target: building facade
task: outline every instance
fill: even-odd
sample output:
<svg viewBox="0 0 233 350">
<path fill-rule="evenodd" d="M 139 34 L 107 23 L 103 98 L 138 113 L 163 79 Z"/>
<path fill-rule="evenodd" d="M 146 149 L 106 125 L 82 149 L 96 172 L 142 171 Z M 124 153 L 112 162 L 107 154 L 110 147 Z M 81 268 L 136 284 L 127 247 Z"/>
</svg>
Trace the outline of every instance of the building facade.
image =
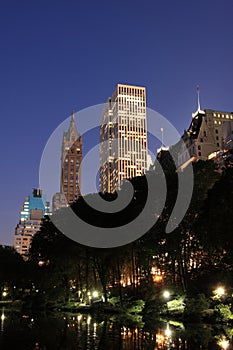
<svg viewBox="0 0 233 350">
<path fill-rule="evenodd" d="M 232 147 L 233 123 L 233 112 L 229 112 L 207 109 L 203 110 L 199 109 L 193 114 L 191 123 L 187 131 L 185 131 L 182 137 L 185 145 L 182 145 L 178 156 L 178 162 L 181 168 L 184 168 L 189 161 L 206 160 L 211 159 L 220 152 L 228 150 Z M 187 149 L 189 153 L 190 159 L 187 162 Z"/>
<path fill-rule="evenodd" d="M 120 188 L 123 179 L 128 179 L 145 174 L 147 167 L 147 155 L 148 151 L 147 140 L 146 109 L 146 91 L 145 87 L 118 84 L 113 94 L 104 107 L 100 129 L 100 191 L 110 193 Z"/>
<path fill-rule="evenodd" d="M 58 210 L 62 208 L 63 208 L 67 207 L 68 203 L 67 205 L 67 200 L 65 194 L 60 192 L 58 192 L 54 194 L 52 200 L 52 210 L 53 214 Z"/>
<path fill-rule="evenodd" d="M 81 182 L 81 172 L 82 150 L 82 136 L 78 133 L 75 122 L 74 113 L 73 111 L 68 131 L 63 134 L 62 148 L 61 163 L 61 180 L 60 193 L 65 195 L 68 204 L 70 204 L 76 200 L 81 194 L 80 190 Z M 63 199 L 62 195 L 60 199 Z"/>
<path fill-rule="evenodd" d="M 19 223 L 17 225 L 15 230 L 14 241 L 14 247 L 16 251 L 20 254 L 26 259 L 28 255 L 31 245 L 32 239 L 35 233 L 40 230 L 41 222 L 45 215 L 50 215 L 50 207 L 49 202 L 46 202 L 45 198 L 42 194 L 42 191 L 39 189 L 34 189 L 32 193 L 26 197 L 21 210 Z"/>
</svg>

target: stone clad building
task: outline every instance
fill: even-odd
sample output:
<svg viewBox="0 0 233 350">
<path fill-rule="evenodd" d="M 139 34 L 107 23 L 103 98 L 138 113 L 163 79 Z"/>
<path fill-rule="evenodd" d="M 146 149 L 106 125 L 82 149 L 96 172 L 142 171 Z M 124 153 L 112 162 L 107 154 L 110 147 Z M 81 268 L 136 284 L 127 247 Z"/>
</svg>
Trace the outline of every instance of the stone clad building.
<svg viewBox="0 0 233 350">
<path fill-rule="evenodd" d="M 199 106 L 197 111 L 192 115 L 192 119 L 188 130 L 184 132 L 182 138 L 188 151 L 191 159 L 187 161 L 186 152 L 184 145 L 182 146 L 178 156 L 178 162 L 181 168 L 184 168 L 190 161 L 205 160 L 214 158 L 221 152 L 226 152 L 232 147 L 233 125 L 233 112 L 229 112 L 209 109 L 201 110 Z"/>
</svg>

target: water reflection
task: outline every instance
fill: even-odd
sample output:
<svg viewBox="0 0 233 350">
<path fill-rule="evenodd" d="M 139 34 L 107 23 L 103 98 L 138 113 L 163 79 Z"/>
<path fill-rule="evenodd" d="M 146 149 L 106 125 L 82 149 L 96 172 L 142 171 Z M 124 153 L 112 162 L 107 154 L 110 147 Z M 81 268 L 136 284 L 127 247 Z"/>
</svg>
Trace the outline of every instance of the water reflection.
<svg viewBox="0 0 233 350">
<path fill-rule="evenodd" d="M 4 330 L 4 322 L 6 317 L 5 314 L 5 309 L 3 306 L 1 314 L 1 327 L 0 328 L 2 334 Z"/>
<path fill-rule="evenodd" d="M 230 341 L 232 336 L 232 332 L 231 328 L 201 324 L 191 325 L 184 326 L 182 323 L 169 321 L 151 321 L 144 324 L 129 318 L 123 321 L 117 316 L 100 316 L 80 314 L 75 315 L 67 314 L 50 314 L 24 315 L 6 310 L 2 309 L 0 323 L 1 321 L 0 349 L 37 350 L 56 350 L 60 349 L 77 350 L 116 350 L 160 350 L 173 349 L 182 350 L 211 349 L 209 350 L 231 349 Z"/>
</svg>

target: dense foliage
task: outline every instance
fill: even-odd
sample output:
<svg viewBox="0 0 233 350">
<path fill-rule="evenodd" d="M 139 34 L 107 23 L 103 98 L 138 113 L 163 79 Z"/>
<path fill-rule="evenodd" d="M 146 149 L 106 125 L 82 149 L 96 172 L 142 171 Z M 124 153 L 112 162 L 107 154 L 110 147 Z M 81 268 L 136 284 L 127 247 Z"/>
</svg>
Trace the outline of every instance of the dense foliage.
<svg viewBox="0 0 233 350">
<path fill-rule="evenodd" d="M 2 250 L 0 257 L 5 262 L 0 264 L 1 286 L 7 285 L 11 288 L 20 286 L 24 299 L 29 298 L 25 290 L 30 290 L 30 300 L 33 294 L 37 305 L 41 303 L 48 306 L 57 306 L 74 301 L 87 303 L 94 298 L 89 296 L 96 289 L 102 297 L 96 297 L 97 300 L 121 302 L 126 299 L 142 299 L 149 303 L 160 299 L 163 286 L 170 287 L 174 295 L 185 294 L 191 296 L 198 293 L 210 294 L 212 290 L 219 281 L 223 281 L 229 288 L 233 286 L 232 274 L 233 260 L 232 225 L 233 203 L 233 169 L 229 168 L 220 173 L 215 164 L 210 161 L 205 162 L 201 161 L 193 164 L 194 176 L 194 187 L 192 199 L 189 209 L 183 220 L 171 234 L 165 234 L 165 228 L 176 199 L 178 190 L 178 180 L 173 163 L 166 156 L 159 160 L 166 177 L 168 191 L 164 209 L 158 221 L 146 234 L 139 239 L 125 246 L 109 249 L 98 249 L 80 245 L 66 237 L 56 228 L 49 217 L 45 218 L 40 231 L 34 236 L 29 261 L 25 262 L 13 251 Z M 143 210 L 147 197 L 147 184 L 145 176 L 130 180 L 134 188 L 134 196 L 127 208 L 116 214 L 101 214 L 88 206 L 82 197 L 72 205 L 72 210 L 84 220 L 96 226 L 108 227 L 119 226 L 131 221 Z M 107 202 L 116 199 L 116 194 L 100 194 Z M 147 175 L 159 179 L 162 175 L 159 170 L 154 169 Z M 155 198 L 152 210 L 146 215 L 156 215 L 158 204 Z M 188 316 L 193 302 L 191 298 L 185 312 Z M 122 191 L 127 191 L 127 186 L 123 186 Z M 159 303 L 154 307 L 159 308 Z"/>
</svg>

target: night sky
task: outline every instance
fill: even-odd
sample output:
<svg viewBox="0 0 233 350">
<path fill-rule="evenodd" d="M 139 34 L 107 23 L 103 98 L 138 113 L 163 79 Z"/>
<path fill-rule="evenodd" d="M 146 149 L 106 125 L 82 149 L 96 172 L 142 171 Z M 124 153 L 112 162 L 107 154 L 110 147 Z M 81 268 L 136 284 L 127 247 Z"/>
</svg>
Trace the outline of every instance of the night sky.
<svg viewBox="0 0 233 350">
<path fill-rule="evenodd" d="M 41 155 L 48 138 L 55 128 L 69 116 L 72 110 L 78 111 L 86 107 L 105 102 L 112 93 L 117 83 L 125 83 L 147 86 L 147 105 L 159 112 L 173 123 L 181 134 L 189 125 L 191 114 L 197 108 L 196 85 L 200 85 L 202 109 L 206 108 L 233 111 L 232 95 L 233 69 L 233 0 L 168 0 L 127 0 L 39 1 L 1 1 L 0 11 L 0 102 L 1 132 L 0 145 L 2 164 L 1 168 L 0 237 L 0 244 L 13 244 L 14 229 L 19 219 L 19 211 L 25 197 L 33 188 L 38 186 L 38 172 Z"/>
</svg>

